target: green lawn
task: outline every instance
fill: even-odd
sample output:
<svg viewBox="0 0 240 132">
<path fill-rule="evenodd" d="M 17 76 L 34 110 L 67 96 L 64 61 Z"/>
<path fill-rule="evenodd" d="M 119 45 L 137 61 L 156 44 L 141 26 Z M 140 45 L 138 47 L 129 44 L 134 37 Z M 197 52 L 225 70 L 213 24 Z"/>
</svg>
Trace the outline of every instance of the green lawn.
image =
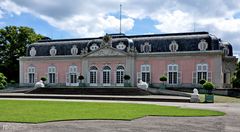
<svg viewBox="0 0 240 132">
<path fill-rule="evenodd" d="M 214 95 L 214 103 L 240 103 L 240 98 L 233 97 L 223 96 L 218 95 Z M 204 94 L 200 94 L 200 101 L 203 102 L 204 102 L 205 98 L 205 95 Z"/>
<path fill-rule="evenodd" d="M 21 122 L 36 123 L 52 121 L 67 120 L 72 120 L 87 119 L 94 120 L 98 119 L 109 120 L 107 119 L 116 120 L 130 120 L 142 117 L 149 115 L 154 116 L 221 116 L 225 113 L 221 112 L 209 110 L 188 109 L 170 106 L 165 106 L 142 104 L 138 104 L 116 103 L 104 103 L 82 102 L 73 102 L 51 101 L 34 101 L 12 100 L 0 100 L 0 121 L 15 122 Z"/>
</svg>

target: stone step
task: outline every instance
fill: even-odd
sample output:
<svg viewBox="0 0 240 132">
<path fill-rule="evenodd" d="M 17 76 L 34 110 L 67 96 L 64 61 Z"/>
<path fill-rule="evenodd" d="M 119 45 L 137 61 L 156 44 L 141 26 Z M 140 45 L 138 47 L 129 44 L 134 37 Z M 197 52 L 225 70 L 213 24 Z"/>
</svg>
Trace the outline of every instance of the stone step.
<svg viewBox="0 0 240 132">
<path fill-rule="evenodd" d="M 152 95 L 144 96 L 119 96 L 95 95 L 70 95 L 52 94 L 27 94 L 11 93 L 5 94 L 7 93 L 2 93 L 1 95 L 0 93 L 0 98 L 12 98 L 35 99 L 63 99 L 82 100 L 100 100 L 119 101 L 140 101 L 159 102 L 190 102 L 190 98 L 185 97 L 173 96 L 156 96 Z"/>
</svg>

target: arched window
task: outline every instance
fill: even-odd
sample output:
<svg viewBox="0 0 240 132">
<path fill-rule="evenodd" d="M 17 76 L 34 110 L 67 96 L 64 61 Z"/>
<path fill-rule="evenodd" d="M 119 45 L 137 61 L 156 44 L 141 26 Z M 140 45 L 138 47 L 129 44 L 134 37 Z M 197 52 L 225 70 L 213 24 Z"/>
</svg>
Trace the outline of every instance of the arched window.
<svg viewBox="0 0 240 132">
<path fill-rule="evenodd" d="M 117 86 L 123 86 L 124 84 L 124 78 L 123 80 L 124 72 L 124 67 L 122 66 L 118 66 L 116 69 L 116 82 Z"/>
<path fill-rule="evenodd" d="M 36 78 L 36 71 L 35 67 L 31 66 L 29 67 L 28 68 L 28 83 L 35 83 L 36 81 L 35 82 Z"/>
<path fill-rule="evenodd" d="M 111 77 L 110 79 L 111 72 L 111 68 L 108 66 L 104 66 L 103 69 L 103 86 L 110 86 L 111 84 L 110 85 L 110 81 Z"/>
<path fill-rule="evenodd" d="M 56 83 L 56 67 L 54 66 L 49 66 L 48 69 L 48 82 L 52 84 Z"/>
<path fill-rule="evenodd" d="M 91 66 L 89 70 L 91 71 L 89 71 L 90 75 L 90 86 L 97 86 L 97 72 L 98 70 L 96 66 Z"/>
</svg>

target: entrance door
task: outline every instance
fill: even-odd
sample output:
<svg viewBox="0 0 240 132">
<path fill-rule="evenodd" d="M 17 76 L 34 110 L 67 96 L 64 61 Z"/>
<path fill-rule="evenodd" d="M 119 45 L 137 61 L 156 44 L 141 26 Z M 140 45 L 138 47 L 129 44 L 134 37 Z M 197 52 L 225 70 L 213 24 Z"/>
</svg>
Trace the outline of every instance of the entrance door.
<svg viewBox="0 0 240 132">
<path fill-rule="evenodd" d="M 111 80 L 110 82 L 111 78 L 110 79 L 111 72 L 111 68 L 109 66 L 105 66 L 103 69 L 103 86 L 110 86 L 111 84 Z"/>
</svg>

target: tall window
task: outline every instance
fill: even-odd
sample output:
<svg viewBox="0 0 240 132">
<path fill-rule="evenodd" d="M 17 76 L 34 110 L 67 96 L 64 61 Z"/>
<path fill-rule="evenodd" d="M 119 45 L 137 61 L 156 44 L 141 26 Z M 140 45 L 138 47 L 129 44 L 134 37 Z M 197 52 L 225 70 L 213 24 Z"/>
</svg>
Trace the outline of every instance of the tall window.
<svg viewBox="0 0 240 132">
<path fill-rule="evenodd" d="M 69 69 L 70 83 L 77 83 L 77 66 L 70 66 Z"/>
<path fill-rule="evenodd" d="M 106 85 L 104 86 L 109 85 L 110 85 L 110 78 L 111 68 L 108 66 L 104 66 L 103 71 L 103 85 Z"/>
<path fill-rule="evenodd" d="M 168 83 L 171 84 L 178 84 L 178 65 L 176 64 L 171 64 L 169 65 L 168 66 Z"/>
<path fill-rule="evenodd" d="M 197 83 L 201 82 L 199 81 L 202 80 L 208 80 L 208 64 L 197 64 Z"/>
<path fill-rule="evenodd" d="M 35 83 L 35 75 L 36 77 L 35 73 L 36 75 L 35 71 L 36 73 L 35 68 L 36 67 L 31 67 L 33 66 L 29 67 L 28 68 L 28 83 Z"/>
<path fill-rule="evenodd" d="M 141 65 L 141 74 L 142 78 L 141 76 L 142 81 L 149 83 L 150 81 L 150 71 L 151 73 L 150 65 Z"/>
<path fill-rule="evenodd" d="M 52 66 L 51 66 L 49 67 L 48 68 L 48 82 L 51 83 L 56 83 L 56 67 Z"/>
<path fill-rule="evenodd" d="M 124 67 L 122 66 L 118 66 L 116 70 L 116 81 L 117 85 L 123 85 L 123 81 L 124 71 Z"/>
<path fill-rule="evenodd" d="M 96 86 L 97 84 L 97 70 L 98 70 L 96 66 L 91 66 L 90 69 L 90 85 L 92 86 Z"/>
</svg>

